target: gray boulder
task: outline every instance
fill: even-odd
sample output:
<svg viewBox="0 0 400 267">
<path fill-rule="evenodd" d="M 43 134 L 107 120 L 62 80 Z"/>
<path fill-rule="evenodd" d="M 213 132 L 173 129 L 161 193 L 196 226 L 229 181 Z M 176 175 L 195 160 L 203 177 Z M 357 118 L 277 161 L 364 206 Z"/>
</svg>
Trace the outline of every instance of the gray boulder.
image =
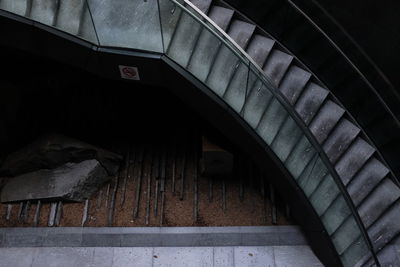
<svg viewBox="0 0 400 267">
<path fill-rule="evenodd" d="M 119 168 L 122 157 L 119 155 L 69 137 L 57 134 L 50 134 L 42 137 L 33 143 L 9 155 L 4 161 L 0 169 L 0 176 L 14 176 L 42 169 L 52 169 L 60 166 L 68 162 L 79 162 L 90 159 L 97 159 L 106 170 L 109 175 L 115 175 Z"/>
<path fill-rule="evenodd" d="M 69 163 L 51 170 L 39 170 L 11 178 L 3 187 L 1 193 L 1 202 L 11 202 L 29 200 L 46 200 L 81 201 L 87 199 L 103 185 L 110 177 L 100 163 L 96 160 L 87 160 L 79 163 Z"/>
</svg>

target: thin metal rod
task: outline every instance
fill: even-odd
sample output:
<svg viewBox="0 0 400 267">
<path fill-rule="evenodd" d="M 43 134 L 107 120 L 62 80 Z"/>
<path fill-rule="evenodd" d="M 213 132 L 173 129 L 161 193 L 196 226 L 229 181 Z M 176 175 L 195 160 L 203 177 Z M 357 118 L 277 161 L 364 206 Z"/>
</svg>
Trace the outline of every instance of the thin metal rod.
<svg viewBox="0 0 400 267">
<path fill-rule="evenodd" d="M 38 200 L 36 207 L 35 213 L 33 221 L 33 226 L 36 227 L 38 226 L 40 218 L 41 207 L 42 205 L 41 200 Z"/>
<path fill-rule="evenodd" d="M 149 224 L 150 214 L 150 210 L 151 192 L 151 184 L 153 172 L 153 161 L 154 154 L 152 154 L 150 158 L 150 170 L 148 174 L 147 175 L 147 192 L 146 207 L 145 224 L 147 225 Z"/>
<path fill-rule="evenodd" d="M 115 208 L 115 202 L 117 194 L 117 190 L 119 185 L 119 180 L 121 173 L 122 172 L 118 172 L 115 178 L 113 189 L 111 196 L 111 199 L 108 211 L 108 216 L 107 220 L 108 226 L 112 226 L 113 225 L 113 221 Z"/>
<path fill-rule="evenodd" d="M 31 208 L 31 203 L 28 199 L 28 201 L 26 201 L 23 211 L 22 218 L 22 222 L 25 223 L 27 222 L 29 216 L 30 206 Z"/>
<path fill-rule="evenodd" d="M 209 187 L 208 196 L 209 202 L 212 202 L 213 198 L 213 181 L 211 177 L 207 180 L 209 180 L 209 184 L 208 182 Z"/>
<path fill-rule="evenodd" d="M 140 203 L 140 199 L 142 180 L 142 175 L 144 167 L 144 147 L 140 152 L 138 164 L 139 166 L 138 176 L 136 190 L 135 201 L 135 205 L 133 213 L 133 217 L 135 220 L 138 216 Z"/>
<path fill-rule="evenodd" d="M 277 224 L 277 210 L 276 206 L 275 191 L 274 187 L 271 185 L 269 186 L 270 190 L 271 206 L 271 210 L 272 224 Z"/>
<path fill-rule="evenodd" d="M 83 208 L 83 213 L 82 217 L 81 226 L 85 226 L 86 222 L 87 223 L 89 215 L 89 201 L 87 198 L 85 201 L 84 210 Z"/>
<path fill-rule="evenodd" d="M 161 201 L 160 206 L 161 204 L 160 211 L 160 226 L 162 226 L 164 218 L 164 208 L 166 185 L 165 186 L 166 180 L 166 165 L 167 159 L 166 150 L 164 147 L 163 151 L 160 168 L 161 166 L 160 174 L 161 176 L 160 185 Z"/>
<path fill-rule="evenodd" d="M 22 220 L 24 205 L 25 205 L 24 202 L 20 202 L 19 208 L 17 216 L 18 222 L 22 222 Z"/>
<path fill-rule="evenodd" d="M 111 183 L 108 183 L 107 186 L 106 193 L 105 206 L 106 210 L 108 207 L 109 197 L 110 193 Z"/>
<path fill-rule="evenodd" d="M 96 206 L 98 210 L 100 208 L 102 204 L 103 194 L 103 189 L 100 189 L 100 190 L 97 197 L 97 202 Z"/>
<path fill-rule="evenodd" d="M 194 220 L 196 223 L 198 220 L 198 169 L 197 152 L 196 147 L 195 145 L 194 158 L 194 171 L 193 169 L 194 175 L 194 208 L 193 212 Z"/>
<path fill-rule="evenodd" d="M 222 181 L 222 207 L 224 214 L 226 211 L 226 184 L 224 178 Z"/>
<path fill-rule="evenodd" d="M 158 202 L 159 186 L 159 181 L 160 180 L 156 179 L 156 183 L 155 188 L 156 186 L 155 192 L 155 196 L 154 211 L 154 216 L 157 217 L 158 211 Z"/>
<path fill-rule="evenodd" d="M 181 171 L 181 179 L 180 200 L 183 200 L 185 192 L 184 193 L 185 187 L 185 178 L 186 160 L 186 150 L 184 149 L 183 153 Z"/>
<path fill-rule="evenodd" d="M 130 163 L 130 159 L 131 149 L 129 148 L 126 154 L 125 169 L 125 173 L 124 178 L 122 184 L 121 194 L 120 203 L 120 208 L 123 208 L 123 206 L 125 202 L 126 189 L 127 185 L 127 181 L 129 177 Z"/>
<path fill-rule="evenodd" d="M 57 210 L 57 202 L 52 202 L 50 205 L 50 211 L 48 219 L 48 226 L 50 227 L 54 226 L 55 222 L 55 218 Z"/>
<path fill-rule="evenodd" d="M 57 206 L 55 218 L 55 223 L 54 221 L 55 226 L 59 226 L 62 218 L 63 208 L 63 204 L 60 200 L 57 204 Z"/>
<path fill-rule="evenodd" d="M 172 194 L 175 195 L 175 190 L 176 174 L 176 143 L 174 142 L 173 150 L 172 155 L 172 167 L 171 165 L 172 173 L 172 185 L 171 183 L 172 190 Z"/>
<path fill-rule="evenodd" d="M 11 214 L 13 206 L 12 204 L 8 204 L 7 206 L 6 221 L 9 221 L 11 217 Z"/>
</svg>

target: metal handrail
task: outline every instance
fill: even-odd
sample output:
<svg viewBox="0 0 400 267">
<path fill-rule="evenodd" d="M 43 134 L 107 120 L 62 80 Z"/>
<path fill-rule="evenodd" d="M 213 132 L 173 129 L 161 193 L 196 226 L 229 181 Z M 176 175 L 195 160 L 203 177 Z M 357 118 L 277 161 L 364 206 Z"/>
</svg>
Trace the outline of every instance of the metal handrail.
<svg viewBox="0 0 400 267">
<path fill-rule="evenodd" d="M 267 88 L 274 96 L 285 108 L 288 113 L 296 122 L 298 126 L 302 129 L 304 134 L 316 150 L 318 154 L 330 173 L 343 196 L 350 210 L 353 215 L 363 237 L 372 255 L 377 266 L 380 266 L 379 262 L 372 245 L 371 240 L 370 240 L 365 227 L 352 200 L 347 191 L 346 188 L 336 170 L 332 165 L 328 157 L 310 130 L 292 107 L 288 101 L 266 75 L 262 69 L 252 60 L 248 54 L 217 25 L 209 18 L 189 1 L 187 0 L 180 0 L 185 2 L 185 4 L 191 7 L 201 18 L 193 14 L 184 6 L 176 0 L 167 0 L 172 2 L 178 6 L 190 16 L 212 33 L 229 48 L 233 45 L 240 53 L 240 54 L 231 49 L 242 61 L 246 63 L 243 58 L 250 62 L 251 66 L 257 70 L 256 77 L 268 84 Z M 209 27 L 202 19 L 212 24 L 218 32 L 218 34 Z M 226 40 L 218 35 L 219 34 L 223 36 L 227 39 Z M 227 40 L 232 43 L 227 43 Z"/>
</svg>

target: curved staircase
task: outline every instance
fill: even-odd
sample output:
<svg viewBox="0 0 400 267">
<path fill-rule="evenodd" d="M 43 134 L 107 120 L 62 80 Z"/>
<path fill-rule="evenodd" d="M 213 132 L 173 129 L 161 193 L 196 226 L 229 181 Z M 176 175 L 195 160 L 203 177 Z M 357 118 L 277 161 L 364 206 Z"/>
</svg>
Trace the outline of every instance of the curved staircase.
<svg viewBox="0 0 400 267">
<path fill-rule="evenodd" d="M 294 56 L 256 26 L 223 3 L 206 0 L 179 1 L 171 0 L 130 1 L 136 11 L 129 20 L 125 19 L 126 14 L 118 13 L 128 1 L 100 1 L 62 0 L 1 0 L 0 8 L 56 28 L 100 46 L 110 46 L 163 52 L 166 56 L 190 73 L 221 98 L 249 124 L 281 160 L 311 203 L 326 229 L 344 266 L 382 265 L 399 264 L 398 256 L 391 246 L 397 242 L 400 231 L 400 189 L 390 171 L 381 160 L 374 147 L 363 134 L 360 128 L 327 88 L 322 85 Z M 138 39 L 128 35 L 121 39 L 117 29 L 123 31 L 127 25 L 140 28 L 138 23 L 144 24 L 148 21 L 149 27 L 142 27 Z M 121 16 L 116 23 L 112 16 Z M 102 10 L 105 6 L 111 10 Z"/>
</svg>

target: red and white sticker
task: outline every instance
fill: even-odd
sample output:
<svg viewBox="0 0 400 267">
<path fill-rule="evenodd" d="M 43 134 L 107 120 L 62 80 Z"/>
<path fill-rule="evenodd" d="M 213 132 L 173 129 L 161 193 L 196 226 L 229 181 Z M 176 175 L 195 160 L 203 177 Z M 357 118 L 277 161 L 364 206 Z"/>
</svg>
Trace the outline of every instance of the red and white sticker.
<svg viewBox="0 0 400 267">
<path fill-rule="evenodd" d="M 121 78 L 125 79 L 134 80 L 140 80 L 139 71 L 138 73 L 138 68 L 136 67 L 127 66 L 119 65 L 119 67 Z"/>
</svg>

